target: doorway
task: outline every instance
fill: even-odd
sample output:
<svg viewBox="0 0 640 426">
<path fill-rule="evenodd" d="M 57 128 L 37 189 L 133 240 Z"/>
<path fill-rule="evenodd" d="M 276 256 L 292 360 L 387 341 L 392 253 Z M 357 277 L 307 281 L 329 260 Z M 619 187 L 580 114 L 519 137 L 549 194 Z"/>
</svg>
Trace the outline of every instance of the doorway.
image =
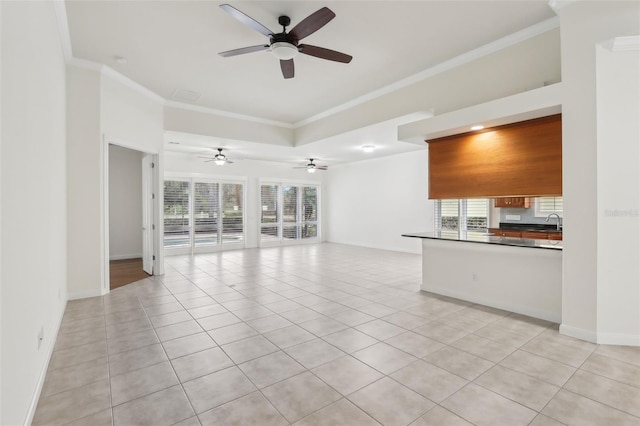
<svg viewBox="0 0 640 426">
<path fill-rule="evenodd" d="M 153 164 L 153 155 L 109 143 L 109 171 L 108 175 L 109 201 L 108 220 L 109 246 L 109 288 L 112 289 L 144 279 L 153 274 L 153 175 L 151 171 Z"/>
</svg>

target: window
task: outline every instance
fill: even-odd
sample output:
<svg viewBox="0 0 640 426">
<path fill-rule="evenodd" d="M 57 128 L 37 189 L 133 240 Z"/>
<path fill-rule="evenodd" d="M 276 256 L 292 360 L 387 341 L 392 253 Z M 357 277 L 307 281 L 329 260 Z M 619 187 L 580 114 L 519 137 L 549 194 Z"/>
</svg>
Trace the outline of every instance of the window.
<svg viewBox="0 0 640 426">
<path fill-rule="evenodd" d="M 190 181 L 183 181 L 173 180 L 164 182 L 164 247 L 184 247 L 190 245 L 190 211 L 189 207 Z"/>
<path fill-rule="evenodd" d="M 211 181 L 202 179 L 164 180 L 164 246 L 168 249 L 182 249 L 183 253 L 199 248 L 211 248 L 219 245 L 236 244 L 242 244 L 244 240 L 244 217 L 243 213 L 244 185 L 240 183 L 232 183 Z"/>
<path fill-rule="evenodd" d="M 260 242 L 276 242 L 291 241 L 318 238 L 318 186 L 283 184 L 262 184 L 261 189 L 261 231 Z"/>
<path fill-rule="evenodd" d="M 554 213 L 558 214 L 561 218 L 563 215 L 563 197 L 539 197 L 534 200 L 535 208 L 535 216 L 543 217 L 547 217 L 549 214 Z"/>
<path fill-rule="evenodd" d="M 446 199 L 442 200 L 436 200 L 435 207 L 435 230 L 456 230 L 479 231 L 485 231 L 488 225 L 489 199 Z"/>
</svg>

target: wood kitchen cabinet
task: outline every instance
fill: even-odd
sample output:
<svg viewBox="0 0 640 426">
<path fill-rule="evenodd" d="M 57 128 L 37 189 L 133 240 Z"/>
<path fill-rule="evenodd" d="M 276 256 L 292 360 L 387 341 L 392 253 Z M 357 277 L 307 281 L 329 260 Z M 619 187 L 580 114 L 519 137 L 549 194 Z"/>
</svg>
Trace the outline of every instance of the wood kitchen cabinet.
<svg viewBox="0 0 640 426">
<path fill-rule="evenodd" d="M 547 232 L 527 231 L 522 231 L 521 234 L 521 238 L 532 239 L 548 239 L 548 234 Z"/>
<path fill-rule="evenodd" d="M 522 231 L 510 229 L 489 228 L 487 231 L 495 236 L 505 237 L 520 238 L 531 239 L 554 240 L 562 240 L 562 232 L 527 231 L 525 230 Z"/>
<path fill-rule="evenodd" d="M 501 208 L 530 208 L 530 198 L 520 197 L 502 197 L 494 199 L 494 207 Z"/>
<path fill-rule="evenodd" d="M 502 229 L 494 228 L 490 228 L 488 232 L 496 236 L 507 237 L 518 238 L 522 238 L 521 233 L 521 231 L 513 230 Z"/>
</svg>

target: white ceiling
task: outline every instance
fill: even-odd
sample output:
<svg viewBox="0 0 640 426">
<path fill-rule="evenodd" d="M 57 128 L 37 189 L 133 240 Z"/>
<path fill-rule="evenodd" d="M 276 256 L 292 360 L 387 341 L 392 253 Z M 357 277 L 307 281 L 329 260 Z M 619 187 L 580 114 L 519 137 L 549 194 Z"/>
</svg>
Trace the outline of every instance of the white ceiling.
<svg viewBox="0 0 640 426">
<path fill-rule="evenodd" d="M 331 110 L 503 37 L 553 17 L 553 13 L 546 0 L 472 1 L 288 1 L 215 1 L 167 0 L 161 1 L 65 0 L 73 57 L 106 65 L 169 101 L 188 103 L 200 107 L 267 120 L 286 126 L 297 126 Z M 426 147 L 397 140 L 397 125 L 429 117 L 424 113 L 417 113 L 297 147 L 285 147 L 253 142 L 230 140 L 166 131 L 164 150 L 201 155 L 221 146 L 229 157 L 304 164 L 304 158 L 318 158 L 320 164 L 330 165 L 424 149 Z M 268 38 L 235 20 L 218 6 L 226 2 L 278 33 L 277 17 L 283 14 L 291 17 L 290 29 L 307 16 L 325 6 L 336 12 L 336 18 L 301 42 L 344 52 L 355 57 L 349 65 L 302 55 L 295 57 L 296 78 L 285 80 L 282 76 L 278 61 L 270 52 L 257 52 L 229 58 L 219 57 L 218 52 L 269 42 Z M 173 96 L 181 89 L 202 95 L 195 101 L 184 101 Z M 360 148 L 367 143 L 377 146 L 375 153 L 365 154 Z M 118 57 L 126 58 L 126 63 L 117 62 Z"/>
<path fill-rule="evenodd" d="M 105 64 L 170 101 L 177 89 L 201 93 L 194 105 L 291 124 L 294 124 L 553 16 L 546 0 L 522 1 L 230 1 L 230 0 L 223 1 L 95 1 L 67 0 L 66 3 L 73 57 Z M 245 26 L 218 7 L 225 1 L 278 33 L 277 17 L 284 13 L 292 18 L 291 28 L 302 19 L 325 5 L 338 15 L 324 27 L 302 41 L 309 44 L 349 53 L 355 58 L 349 65 L 301 55 L 295 58 L 296 78 L 284 80 L 277 59 L 270 52 L 258 52 L 224 59 L 216 54 L 227 50 L 269 42 L 265 36 Z M 114 57 L 126 57 L 127 64 L 118 63 Z"/>
<path fill-rule="evenodd" d="M 217 148 L 224 148 L 223 153 L 231 159 L 247 159 L 280 162 L 302 165 L 307 164 L 303 159 L 315 158 L 320 165 L 332 165 L 363 160 L 381 156 L 385 156 L 426 149 L 426 143 L 421 146 L 413 143 L 398 141 L 397 134 L 398 126 L 426 118 L 432 115 L 424 113 L 416 113 L 341 134 L 337 136 L 295 147 L 276 145 L 266 145 L 262 143 L 214 138 L 205 136 L 166 131 L 165 136 L 165 151 L 174 152 L 187 152 L 199 156 L 210 156 L 217 153 Z M 361 149 L 365 145 L 373 145 L 376 149 L 371 153 L 366 153 Z"/>
</svg>

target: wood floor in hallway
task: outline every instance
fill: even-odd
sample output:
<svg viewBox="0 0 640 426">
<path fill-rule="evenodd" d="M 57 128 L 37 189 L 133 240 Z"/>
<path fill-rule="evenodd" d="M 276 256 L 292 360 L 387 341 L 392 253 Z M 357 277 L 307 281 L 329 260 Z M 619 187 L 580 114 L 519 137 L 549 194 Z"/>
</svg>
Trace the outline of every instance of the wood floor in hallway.
<svg viewBox="0 0 640 426">
<path fill-rule="evenodd" d="M 134 258 L 130 259 L 114 260 L 110 261 L 110 289 L 113 289 L 141 280 L 150 276 L 142 270 L 142 258 Z"/>
</svg>

